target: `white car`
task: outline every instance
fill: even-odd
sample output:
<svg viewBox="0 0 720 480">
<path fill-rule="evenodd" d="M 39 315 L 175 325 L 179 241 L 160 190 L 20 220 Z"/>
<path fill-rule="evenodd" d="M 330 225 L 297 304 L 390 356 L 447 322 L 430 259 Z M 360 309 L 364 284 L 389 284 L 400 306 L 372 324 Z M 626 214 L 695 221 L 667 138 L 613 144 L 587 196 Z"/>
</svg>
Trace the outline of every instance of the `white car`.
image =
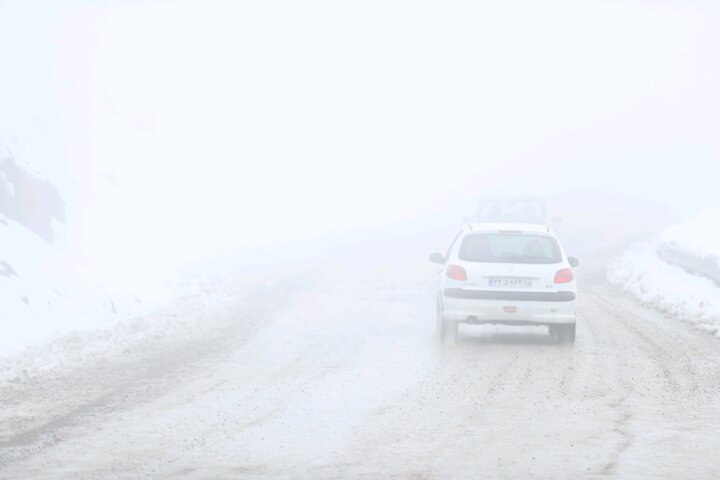
<svg viewBox="0 0 720 480">
<path fill-rule="evenodd" d="M 538 198 L 506 198 L 504 199 L 484 199 L 479 202 L 474 219 L 477 222 L 506 223 L 522 223 L 537 224 L 545 226 L 549 226 L 553 222 L 549 215 L 548 209 L 544 201 Z M 560 221 L 556 217 L 555 222 Z"/>
<path fill-rule="evenodd" d="M 454 342 L 458 333 L 458 324 L 546 325 L 560 343 L 573 343 L 575 339 L 576 313 L 576 283 L 573 269 L 579 262 L 575 258 L 567 257 L 554 233 L 546 226 L 534 224 L 477 223 L 467 225 L 459 233 L 445 255 L 433 253 L 429 261 L 443 265 L 437 300 L 438 336 L 444 341 Z"/>
</svg>

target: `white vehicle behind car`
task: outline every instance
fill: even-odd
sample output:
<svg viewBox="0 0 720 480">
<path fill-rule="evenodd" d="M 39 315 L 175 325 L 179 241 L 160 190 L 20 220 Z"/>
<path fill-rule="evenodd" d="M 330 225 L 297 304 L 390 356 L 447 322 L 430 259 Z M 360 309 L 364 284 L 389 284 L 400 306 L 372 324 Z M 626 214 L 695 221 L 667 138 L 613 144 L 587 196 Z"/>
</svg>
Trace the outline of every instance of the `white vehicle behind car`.
<svg viewBox="0 0 720 480">
<path fill-rule="evenodd" d="M 549 226 L 553 223 L 557 223 L 561 219 L 557 218 L 551 219 L 548 209 L 544 201 L 539 198 L 496 198 L 494 199 L 484 199 L 479 202 L 473 221 L 480 223 L 515 223 L 536 224 L 545 226 Z"/>
<path fill-rule="evenodd" d="M 576 258 L 567 257 L 554 233 L 546 226 L 534 224 L 479 223 L 468 225 L 461 230 L 445 255 L 433 253 L 429 260 L 443 265 L 437 297 L 437 328 L 439 337 L 446 342 L 454 342 L 457 337 L 459 323 L 474 324 L 531 325 L 548 326 L 550 334 L 556 337 L 559 342 L 573 343 L 575 339 L 576 311 L 576 283 L 573 268 L 579 264 Z"/>
</svg>

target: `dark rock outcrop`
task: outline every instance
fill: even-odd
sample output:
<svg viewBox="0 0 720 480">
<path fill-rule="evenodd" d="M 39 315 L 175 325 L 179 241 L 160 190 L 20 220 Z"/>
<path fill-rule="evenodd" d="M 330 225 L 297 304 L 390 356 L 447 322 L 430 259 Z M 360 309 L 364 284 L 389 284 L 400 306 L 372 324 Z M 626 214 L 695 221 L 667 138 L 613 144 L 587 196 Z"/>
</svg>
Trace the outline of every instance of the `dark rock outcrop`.
<svg viewBox="0 0 720 480">
<path fill-rule="evenodd" d="M 0 276 L 3 276 L 9 278 L 15 277 L 19 276 L 17 274 L 11 265 L 7 262 L 3 260 L 0 260 Z"/>
<path fill-rule="evenodd" d="M 54 219 L 63 222 L 65 221 L 65 205 L 57 188 L 49 181 L 39 178 L 20 166 L 12 156 L 0 161 L 0 213 L 21 224 L 48 241 L 53 241 L 52 223 Z"/>
</svg>

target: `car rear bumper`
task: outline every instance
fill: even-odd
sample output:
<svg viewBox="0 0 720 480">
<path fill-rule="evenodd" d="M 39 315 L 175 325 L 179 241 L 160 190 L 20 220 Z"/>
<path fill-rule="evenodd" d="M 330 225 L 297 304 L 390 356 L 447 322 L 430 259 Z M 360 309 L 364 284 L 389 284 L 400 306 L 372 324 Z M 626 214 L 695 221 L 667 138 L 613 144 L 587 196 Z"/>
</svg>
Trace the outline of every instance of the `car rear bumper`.
<svg viewBox="0 0 720 480">
<path fill-rule="evenodd" d="M 483 324 L 488 323 L 526 325 L 549 325 L 574 323 L 576 319 L 575 308 L 575 292 L 505 292 L 478 290 L 459 289 L 444 289 L 442 301 L 444 318 L 452 321 Z"/>
<path fill-rule="evenodd" d="M 486 300 L 528 301 L 537 302 L 567 302 L 574 301 L 576 297 L 575 292 L 532 292 L 510 291 L 498 291 L 476 290 L 457 288 L 448 288 L 443 291 L 445 297 L 459 299 Z"/>
</svg>

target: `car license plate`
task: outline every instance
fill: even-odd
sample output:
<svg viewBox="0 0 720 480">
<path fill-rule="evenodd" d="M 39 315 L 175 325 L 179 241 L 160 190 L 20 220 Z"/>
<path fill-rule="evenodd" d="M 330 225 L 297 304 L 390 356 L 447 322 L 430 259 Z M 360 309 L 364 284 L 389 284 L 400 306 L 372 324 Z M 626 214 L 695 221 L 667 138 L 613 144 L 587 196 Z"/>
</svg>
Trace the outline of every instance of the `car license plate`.
<svg viewBox="0 0 720 480">
<path fill-rule="evenodd" d="M 528 278 L 508 277 L 489 277 L 489 286 L 495 288 L 533 288 L 533 279 Z"/>
</svg>

